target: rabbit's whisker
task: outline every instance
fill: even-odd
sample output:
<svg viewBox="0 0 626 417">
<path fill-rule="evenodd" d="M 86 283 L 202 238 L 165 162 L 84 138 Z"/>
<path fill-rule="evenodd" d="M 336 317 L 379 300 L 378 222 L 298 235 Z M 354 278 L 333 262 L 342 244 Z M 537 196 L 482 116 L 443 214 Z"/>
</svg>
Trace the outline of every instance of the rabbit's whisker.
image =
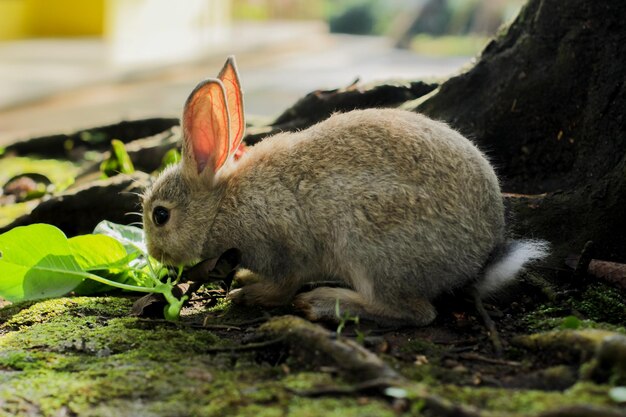
<svg viewBox="0 0 626 417">
<path fill-rule="evenodd" d="M 143 218 L 143 213 L 141 212 L 128 212 L 124 213 L 125 216 L 130 215 L 135 215 L 140 217 Z"/>
</svg>

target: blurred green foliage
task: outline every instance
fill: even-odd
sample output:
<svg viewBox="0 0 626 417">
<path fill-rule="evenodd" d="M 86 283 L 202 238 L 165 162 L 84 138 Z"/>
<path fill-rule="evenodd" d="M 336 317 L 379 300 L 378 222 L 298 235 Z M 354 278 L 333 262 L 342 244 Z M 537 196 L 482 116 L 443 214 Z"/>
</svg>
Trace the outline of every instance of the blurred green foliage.
<svg viewBox="0 0 626 417">
<path fill-rule="evenodd" d="M 474 35 L 454 35 L 436 36 L 425 34 L 420 34 L 411 39 L 410 49 L 420 54 L 434 56 L 473 56 L 478 54 L 485 47 L 489 40 L 488 36 Z"/>
<path fill-rule="evenodd" d="M 398 31 L 408 31 L 413 34 L 425 33 L 432 35 L 461 35 L 471 33 L 486 35 L 493 35 L 499 25 L 513 18 L 526 0 L 335 0 L 234 0 L 233 9 L 235 19 L 261 20 L 270 19 L 323 19 L 328 21 L 331 31 L 341 33 L 381 35 L 396 35 Z"/>
<path fill-rule="evenodd" d="M 134 167 L 131 159 L 126 150 L 123 142 L 117 139 L 111 140 L 110 156 L 100 164 L 100 170 L 105 178 L 107 177 L 111 177 L 118 174 L 130 174 L 134 172 Z"/>
</svg>

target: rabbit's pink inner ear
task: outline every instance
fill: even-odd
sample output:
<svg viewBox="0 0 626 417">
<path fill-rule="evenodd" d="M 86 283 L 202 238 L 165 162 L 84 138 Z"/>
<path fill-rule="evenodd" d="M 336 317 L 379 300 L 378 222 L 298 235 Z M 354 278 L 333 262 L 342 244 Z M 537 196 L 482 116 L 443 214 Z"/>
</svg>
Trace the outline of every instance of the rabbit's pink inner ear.
<svg viewBox="0 0 626 417">
<path fill-rule="evenodd" d="M 198 174 L 202 172 L 209 165 L 213 172 L 217 172 L 227 159 L 229 154 L 229 117 L 225 93 L 222 84 L 219 80 L 207 80 L 197 86 L 190 96 L 185 106 L 183 117 L 184 135 L 186 143 L 186 149 L 192 151 Z"/>
<path fill-rule="evenodd" d="M 243 96 L 234 59 L 231 55 L 226 62 L 218 77 L 223 83 L 225 87 L 230 119 L 231 143 L 230 149 L 233 154 L 236 152 L 244 136 L 245 124 L 244 115 Z"/>
</svg>

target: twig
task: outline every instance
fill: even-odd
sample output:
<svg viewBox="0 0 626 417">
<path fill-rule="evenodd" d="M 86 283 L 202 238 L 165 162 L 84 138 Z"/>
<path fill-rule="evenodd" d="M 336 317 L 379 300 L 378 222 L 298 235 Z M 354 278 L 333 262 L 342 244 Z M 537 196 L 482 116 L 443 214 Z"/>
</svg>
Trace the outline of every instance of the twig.
<svg viewBox="0 0 626 417">
<path fill-rule="evenodd" d="M 242 327 L 246 327 L 255 325 L 259 325 L 265 323 L 270 319 L 273 317 L 268 314 L 264 314 L 264 316 L 257 318 L 249 320 L 236 323 L 236 326 Z"/>
<path fill-rule="evenodd" d="M 208 324 L 204 323 L 202 324 L 191 324 L 190 326 L 194 328 L 212 330 L 226 330 L 230 331 L 231 330 L 242 331 L 242 328 L 237 326 L 225 324 Z"/>
<path fill-rule="evenodd" d="M 239 351 L 248 351 L 266 348 L 267 347 L 282 343 L 285 339 L 285 335 L 274 339 L 261 342 L 252 343 L 244 344 L 245 345 L 226 346 L 210 347 L 204 350 L 207 353 L 232 352 Z"/>
<path fill-rule="evenodd" d="M 207 330 L 235 330 L 240 331 L 243 329 L 237 326 L 225 324 L 201 324 L 193 323 L 177 322 L 169 320 L 163 319 L 156 319 L 136 318 L 139 322 L 155 324 L 163 324 L 181 328 L 200 329 Z"/>
<path fill-rule="evenodd" d="M 518 367 L 522 366 L 522 363 L 515 361 L 511 361 L 493 358 L 486 357 L 472 352 L 462 353 L 457 356 L 463 359 L 470 360 L 479 361 L 492 364 L 509 366 Z"/>
<path fill-rule="evenodd" d="M 474 292 L 473 296 L 476 309 L 482 318 L 486 328 L 487 328 L 489 336 L 494 348 L 495 353 L 498 358 L 502 357 L 503 351 L 502 344 L 497 331 L 495 324 L 487 312 L 482 301 L 478 292 Z"/>
<path fill-rule="evenodd" d="M 582 279 L 587 273 L 588 268 L 592 260 L 593 254 L 594 245 L 592 241 L 588 241 L 584 246 L 578 259 L 575 269 L 574 274 L 575 278 Z"/>
</svg>

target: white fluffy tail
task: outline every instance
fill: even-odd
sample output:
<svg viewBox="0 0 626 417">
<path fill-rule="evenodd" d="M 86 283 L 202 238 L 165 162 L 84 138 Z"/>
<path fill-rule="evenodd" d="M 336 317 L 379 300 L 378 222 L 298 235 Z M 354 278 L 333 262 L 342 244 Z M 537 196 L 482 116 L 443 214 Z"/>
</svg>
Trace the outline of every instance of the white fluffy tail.
<svg viewBox="0 0 626 417">
<path fill-rule="evenodd" d="M 549 243 L 545 241 L 535 240 L 514 240 L 507 242 L 503 252 L 486 266 L 483 272 L 483 278 L 476 284 L 476 288 L 480 297 L 485 297 L 501 288 L 513 280 L 523 269 L 528 263 L 545 258 L 549 253 Z"/>
</svg>

